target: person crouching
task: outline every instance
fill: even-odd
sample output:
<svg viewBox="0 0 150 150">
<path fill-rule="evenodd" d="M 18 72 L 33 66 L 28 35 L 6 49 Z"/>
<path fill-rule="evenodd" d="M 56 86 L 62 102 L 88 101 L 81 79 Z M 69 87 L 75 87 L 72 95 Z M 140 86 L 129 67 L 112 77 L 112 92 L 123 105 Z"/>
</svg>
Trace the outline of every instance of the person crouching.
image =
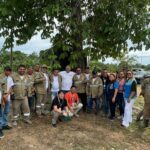
<svg viewBox="0 0 150 150">
<path fill-rule="evenodd" d="M 82 109 L 83 105 L 83 104 L 79 102 L 79 98 L 77 92 L 76 91 L 76 87 L 74 86 L 72 86 L 70 90 L 70 92 L 68 92 L 65 94 L 65 98 L 67 101 L 68 107 L 70 111 L 69 115 L 72 117 L 73 116 L 79 117 L 78 112 Z"/>
<path fill-rule="evenodd" d="M 53 127 L 57 127 L 57 124 L 56 126 L 58 119 L 60 119 L 61 116 L 68 117 L 69 115 L 69 110 L 67 106 L 67 101 L 65 100 L 65 96 L 63 92 L 64 91 L 59 91 L 58 94 L 53 100 L 51 107 L 52 121 L 52 125 Z"/>
</svg>

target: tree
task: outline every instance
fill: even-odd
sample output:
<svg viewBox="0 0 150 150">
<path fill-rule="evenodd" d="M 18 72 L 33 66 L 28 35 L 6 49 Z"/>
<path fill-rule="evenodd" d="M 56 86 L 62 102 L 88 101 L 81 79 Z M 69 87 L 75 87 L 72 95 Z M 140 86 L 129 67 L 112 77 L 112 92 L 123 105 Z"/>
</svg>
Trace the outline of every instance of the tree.
<svg viewBox="0 0 150 150">
<path fill-rule="evenodd" d="M 150 30 L 149 26 L 150 16 L 149 9 L 150 1 L 148 0 L 102 0 L 42 0 L 20 0 L 22 1 L 14 0 L 4 0 L 0 2 L 0 35 L 5 37 L 5 47 L 9 49 L 14 41 L 18 44 L 23 44 L 30 40 L 33 35 L 37 34 L 37 32 L 42 31 L 41 38 L 45 39 L 50 38 L 52 43 L 52 49 L 48 49 L 55 52 L 51 55 L 56 55 L 57 51 L 61 50 L 62 52 L 59 56 L 60 58 L 67 59 L 71 62 L 72 66 L 77 66 L 78 63 L 82 66 L 86 56 L 89 56 L 93 59 L 107 58 L 109 56 L 116 58 L 118 56 L 123 52 L 126 52 L 128 48 L 127 40 L 131 40 L 131 42 L 135 45 L 129 49 L 132 50 L 142 50 L 142 46 L 145 45 L 147 50 L 150 46 Z"/>
</svg>

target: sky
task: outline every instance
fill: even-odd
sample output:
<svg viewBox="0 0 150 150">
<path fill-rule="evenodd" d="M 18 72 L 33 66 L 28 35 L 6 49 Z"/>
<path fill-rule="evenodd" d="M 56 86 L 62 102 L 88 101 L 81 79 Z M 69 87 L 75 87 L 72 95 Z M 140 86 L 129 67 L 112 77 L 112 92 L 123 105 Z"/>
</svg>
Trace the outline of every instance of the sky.
<svg viewBox="0 0 150 150">
<path fill-rule="evenodd" d="M 34 52 L 39 53 L 41 49 L 42 50 L 47 49 L 51 47 L 50 39 L 42 40 L 40 36 L 40 33 L 32 37 L 32 39 L 25 44 L 23 45 L 18 46 L 16 45 L 14 46 L 14 50 L 19 50 L 27 54 L 30 54 Z M 145 51 L 144 49 L 141 51 L 137 51 L 133 52 L 135 51 L 129 52 L 130 57 L 131 56 L 135 56 L 135 57 L 137 60 L 137 62 L 145 65 L 150 64 L 150 49 L 147 51 Z M 111 58 L 106 58 L 108 59 L 104 62 L 107 63 L 118 63 L 115 61 Z M 2 48 L 4 41 L 4 39 L 2 38 L 0 38 L 0 49 Z"/>
</svg>

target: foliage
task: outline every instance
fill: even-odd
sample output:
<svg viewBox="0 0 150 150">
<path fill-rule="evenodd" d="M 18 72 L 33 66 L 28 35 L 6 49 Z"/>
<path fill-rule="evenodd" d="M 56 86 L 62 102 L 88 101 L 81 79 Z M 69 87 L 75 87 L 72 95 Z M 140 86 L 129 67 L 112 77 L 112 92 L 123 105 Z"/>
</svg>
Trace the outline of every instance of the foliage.
<svg viewBox="0 0 150 150">
<path fill-rule="evenodd" d="M 59 56 L 63 59 L 69 59 L 69 62 L 71 62 L 72 66 L 77 66 L 77 62 L 80 65 L 82 60 L 85 56 L 89 56 L 93 59 L 98 59 L 102 58 L 104 59 L 109 56 L 116 58 L 118 56 L 120 56 L 121 52 L 126 52 L 129 45 L 128 46 L 127 40 L 131 40 L 134 45 L 132 48 L 130 45 L 130 50 L 136 49 L 141 50 L 143 45 L 146 45 L 147 50 L 150 46 L 150 30 L 149 26 L 150 16 L 149 9 L 150 1 L 148 0 L 102 0 L 42 0 L 4 0 L 0 2 L 0 35 L 6 38 L 4 46 L 7 48 L 12 47 L 15 41 L 18 44 L 23 44 L 30 40 L 33 35 L 37 34 L 37 32 L 42 31 L 41 38 L 45 39 L 50 38 L 53 45 L 52 47 L 54 52 L 55 53 L 47 55 L 47 58 L 51 57 L 56 57 L 57 51 L 63 51 Z"/>
<path fill-rule="evenodd" d="M 13 66 L 14 72 L 15 70 L 16 72 L 18 65 L 23 64 L 27 67 L 35 65 L 35 64 L 40 62 L 38 61 L 39 59 L 37 54 L 35 53 L 33 53 L 29 55 L 26 54 L 21 52 L 22 51 L 14 51 L 13 58 L 14 65 Z M 4 51 L 0 51 L 0 72 L 2 72 L 3 68 L 6 66 L 10 66 L 10 52 L 8 51 L 2 50 Z"/>
</svg>

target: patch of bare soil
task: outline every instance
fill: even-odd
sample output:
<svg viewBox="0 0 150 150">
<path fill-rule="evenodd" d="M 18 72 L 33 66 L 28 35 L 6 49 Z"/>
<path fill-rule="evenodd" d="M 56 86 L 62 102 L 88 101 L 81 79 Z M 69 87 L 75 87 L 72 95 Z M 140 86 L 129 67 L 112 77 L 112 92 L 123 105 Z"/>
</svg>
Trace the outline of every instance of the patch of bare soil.
<svg viewBox="0 0 150 150">
<path fill-rule="evenodd" d="M 150 139 L 147 138 L 150 136 L 144 133 L 150 133 L 142 129 L 138 128 L 138 124 L 134 123 L 129 129 L 122 128 L 120 125 L 120 121 L 116 119 L 116 120 L 112 122 L 107 119 L 100 116 L 100 115 L 96 116 L 93 114 L 85 114 L 81 113 L 80 118 L 74 118 L 69 122 L 59 122 L 57 128 L 53 128 L 50 123 L 50 116 L 45 117 L 41 118 L 33 118 L 33 125 L 28 125 L 21 122 L 19 123 L 18 127 L 14 128 L 10 131 L 5 131 L 5 138 L 0 141 L 0 150 L 58 150 L 103 150 L 150 150 Z M 148 130 L 150 129 L 145 129 Z"/>
</svg>

